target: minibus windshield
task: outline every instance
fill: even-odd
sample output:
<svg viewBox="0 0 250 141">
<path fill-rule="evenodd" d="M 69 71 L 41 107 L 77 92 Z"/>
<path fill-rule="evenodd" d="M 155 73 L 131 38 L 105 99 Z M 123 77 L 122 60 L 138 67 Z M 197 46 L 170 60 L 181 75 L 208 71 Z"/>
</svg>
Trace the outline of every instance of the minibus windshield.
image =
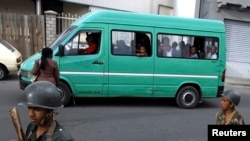
<svg viewBox="0 0 250 141">
<path fill-rule="evenodd" d="M 76 26 L 71 26 L 67 29 L 56 38 L 49 46 L 51 48 L 52 48 L 53 51 L 60 43 L 61 45 L 61 41 L 70 34 L 71 34 L 72 31 L 76 28 L 78 27 Z"/>
</svg>

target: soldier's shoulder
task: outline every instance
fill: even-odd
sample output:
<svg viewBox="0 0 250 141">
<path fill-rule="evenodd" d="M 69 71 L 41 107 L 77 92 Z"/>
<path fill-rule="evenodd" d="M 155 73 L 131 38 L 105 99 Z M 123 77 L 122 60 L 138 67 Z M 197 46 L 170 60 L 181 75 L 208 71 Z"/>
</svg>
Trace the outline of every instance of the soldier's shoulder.
<svg viewBox="0 0 250 141">
<path fill-rule="evenodd" d="M 55 139 L 59 139 L 61 141 L 74 141 L 73 137 L 72 136 L 68 130 L 67 130 L 59 124 L 58 125 L 54 132 L 54 137 Z"/>
</svg>

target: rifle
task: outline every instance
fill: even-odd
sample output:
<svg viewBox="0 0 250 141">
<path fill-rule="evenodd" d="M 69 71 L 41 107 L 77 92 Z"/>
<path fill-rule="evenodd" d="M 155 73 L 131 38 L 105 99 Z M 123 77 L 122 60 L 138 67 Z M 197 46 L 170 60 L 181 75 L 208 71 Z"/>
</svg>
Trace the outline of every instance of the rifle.
<svg viewBox="0 0 250 141">
<path fill-rule="evenodd" d="M 16 131 L 18 137 L 18 141 L 24 141 L 25 136 L 23 131 L 21 122 L 18 110 L 16 107 L 14 107 L 10 109 L 9 113 L 12 120 L 12 122 Z"/>
</svg>

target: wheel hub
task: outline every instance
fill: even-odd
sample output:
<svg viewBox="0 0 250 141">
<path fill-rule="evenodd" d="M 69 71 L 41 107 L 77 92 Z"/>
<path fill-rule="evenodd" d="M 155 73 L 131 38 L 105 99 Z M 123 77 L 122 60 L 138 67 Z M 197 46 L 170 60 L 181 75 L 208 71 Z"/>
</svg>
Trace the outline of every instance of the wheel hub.
<svg viewBox="0 0 250 141">
<path fill-rule="evenodd" d="M 194 102 L 194 94 L 190 93 L 191 92 L 187 92 L 183 95 L 183 99 L 184 103 L 188 104 L 188 105 Z"/>
</svg>

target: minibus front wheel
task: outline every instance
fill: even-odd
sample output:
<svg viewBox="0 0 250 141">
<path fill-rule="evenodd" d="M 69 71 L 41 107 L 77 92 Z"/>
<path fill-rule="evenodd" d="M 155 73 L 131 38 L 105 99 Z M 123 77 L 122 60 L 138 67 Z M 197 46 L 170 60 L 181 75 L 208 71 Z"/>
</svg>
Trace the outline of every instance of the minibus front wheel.
<svg viewBox="0 0 250 141">
<path fill-rule="evenodd" d="M 195 108 L 198 104 L 200 99 L 199 97 L 199 93 L 197 89 L 195 87 L 191 86 L 185 86 L 180 89 L 180 90 L 177 94 L 176 98 L 176 102 L 180 108 L 191 109 L 191 108 Z"/>
<path fill-rule="evenodd" d="M 58 88 L 60 92 L 61 96 L 61 100 L 62 100 L 64 106 L 65 106 L 69 105 L 71 98 L 71 92 L 69 88 L 65 83 L 60 81 L 59 84 Z"/>
</svg>

